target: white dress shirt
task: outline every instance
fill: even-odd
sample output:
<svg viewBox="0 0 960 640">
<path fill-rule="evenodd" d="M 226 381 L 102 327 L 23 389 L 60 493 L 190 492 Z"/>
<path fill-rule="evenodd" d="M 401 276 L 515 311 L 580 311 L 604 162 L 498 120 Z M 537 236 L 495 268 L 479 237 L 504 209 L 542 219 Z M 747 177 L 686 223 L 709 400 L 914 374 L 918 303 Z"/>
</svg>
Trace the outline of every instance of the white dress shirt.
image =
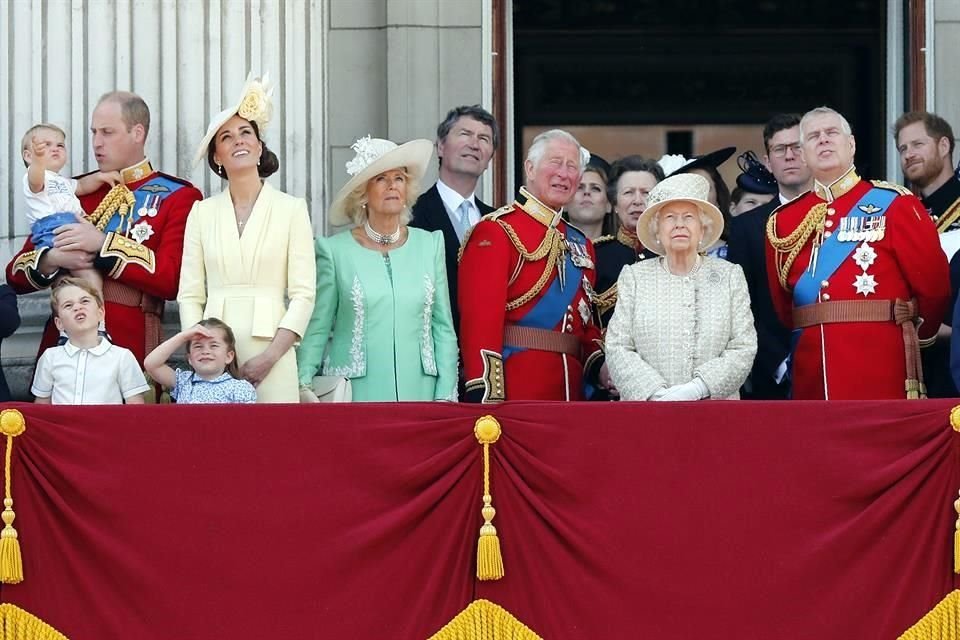
<svg viewBox="0 0 960 640">
<path fill-rule="evenodd" d="M 463 233 L 461 233 L 461 228 L 464 232 L 470 229 L 479 222 L 481 216 L 475 200 L 475 194 L 471 193 L 469 197 L 465 198 L 457 192 L 438 179 L 437 184 L 437 189 L 455 229 L 457 230 L 459 239 L 463 241 Z M 466 201 L 469 210 L 466 221 L 462 218 L 461 206 Z"/>
<path fill-rule="evenodd" d="M 101 337 L 98 345 L 88 349 L 78 347 L 68 341 L 65 345 L 47 349 L 39 359 L 31 391 L 35 397 L 51 399 L 51 404 L 121 404 L 124 399 L 149 391 L 149 387 L 137 361 L 131 351 L 113 344 Z"/>
</svg>

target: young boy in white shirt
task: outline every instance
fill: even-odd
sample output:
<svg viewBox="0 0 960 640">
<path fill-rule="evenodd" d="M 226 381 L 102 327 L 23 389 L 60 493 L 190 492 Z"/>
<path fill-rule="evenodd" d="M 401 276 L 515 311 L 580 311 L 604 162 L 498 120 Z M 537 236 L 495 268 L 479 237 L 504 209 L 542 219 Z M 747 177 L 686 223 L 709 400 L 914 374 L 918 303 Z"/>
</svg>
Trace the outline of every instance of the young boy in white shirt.
<svg viewBox="0 0 960 640">
<path fill-rule="evenodd" d="M 84 212 L 77 196 L 93 193 L 104 185 L 116 185 L 121 181 L 120 172 L 94 172 L 76 179 L 65 177 L 59 174 L 67 162 L 68 156 L 64 131 L 55 125 L 43 123 L 31 127 L 24 135 L 22 141 L 22 158 L 27 170 L 23 179 L 23 191 L 27 219 L 31 227 L 31 238 L 35 248 L 52 248 L 56 229 L 63 225 L 84 220 Z M 102 290 L 102 276 L 95 268 L 74 271 L 71 275 L 82 278 Z"/>
<path fill-rule="evenodd" d="M 40 356 L 31 390 L 37 404 L 144 404 L 144 394 L 149 388 L 144 375 L 131 351 L 114 345 L 97 332 L 104 313 L 103 300 L 99 290 L 86 281 L 78 278 L 66 277 L 56 283 L 51 292 L 51 306 L 56 326 L 69 337 L 66 344 L 48 349 Z"/>
</svg>

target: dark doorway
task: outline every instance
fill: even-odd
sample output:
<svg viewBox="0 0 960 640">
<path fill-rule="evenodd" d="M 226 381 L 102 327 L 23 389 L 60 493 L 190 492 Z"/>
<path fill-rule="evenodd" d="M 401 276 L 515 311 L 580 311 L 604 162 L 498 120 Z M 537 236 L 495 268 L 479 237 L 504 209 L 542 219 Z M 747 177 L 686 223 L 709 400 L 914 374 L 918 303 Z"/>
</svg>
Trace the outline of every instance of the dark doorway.
<svg viewBox="0 0 960 640">
<path fill-rule="evenodd" d="M 741 152 L 749 148 L 762 153 L 761 124 L 777 112 L 802 112 L 819 105 L 831 105 L 848 118 L 858 139 L 857 164 L 863 176 L 880 177 L 884 174 L 884 151 L 889 142 L 886 118 L 886 3 L 873 0 L 672 0 L 513 0 L 514 89 L 517 181 L 520 185 L 525 142 L 541 129 L 557 126 L 606 135 L 593 144 L 617 149 L 610 160 L 625 152 L 683 152 L 676 145 L 688 147 L 688 153 L 700 154 L 734 140 L 749 140 L 748 146 L 737 144 Z M 644 149 L 622 149 L 632 139 Z"/>
</svg>

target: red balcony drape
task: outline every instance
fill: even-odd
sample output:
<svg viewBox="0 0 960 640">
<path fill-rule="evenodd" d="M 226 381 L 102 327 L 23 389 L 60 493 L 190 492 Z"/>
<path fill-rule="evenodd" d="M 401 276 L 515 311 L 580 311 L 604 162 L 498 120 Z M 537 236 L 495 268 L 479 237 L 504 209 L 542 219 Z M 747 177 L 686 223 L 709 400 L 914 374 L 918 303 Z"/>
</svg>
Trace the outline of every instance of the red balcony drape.
<svg viewBox="0 0 960 640">
<path fill-rule="evenodd" d="M 428 638 L 477 597 L 500 604 L 543 638 L 664 638 L 895 639 L 960 584 L 953 572 L 954 501 L 960 488 L 960 435 L 949 426 L 950 401 L 857 403 L 510 403 L 492 408 L 450 404 L 213 407 L 187 406 L 76 408 L 21 405 L 28 429 L 15 440 L 12 479 L 25 582 L 0 588 L 0 600 L 26 609 L 74 640 L 260 638 Z M 482 458 L 472 428 L 486 408 L 500 420 L 504 434 L 491 450 L 492 493 L 506 576 L 497 582 L 475 579 L 476 542 L 481 520 Z"/>
</svg>

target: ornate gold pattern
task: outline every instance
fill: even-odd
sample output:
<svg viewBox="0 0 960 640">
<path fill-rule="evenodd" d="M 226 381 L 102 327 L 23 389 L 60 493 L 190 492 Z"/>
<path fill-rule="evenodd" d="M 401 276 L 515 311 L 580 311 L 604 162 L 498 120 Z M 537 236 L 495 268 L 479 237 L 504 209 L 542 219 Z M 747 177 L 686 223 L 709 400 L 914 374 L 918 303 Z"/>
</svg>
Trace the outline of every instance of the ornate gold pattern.
<svg viewBox="0 0 960 640">
<path fill-rule="evenodd" d="M 119 263 L 110 273 L 110 277 L 117 278 L 128 264 L 136 264 L 151 273 L 155 272 L 155 255 L 153 251 L 141 244 L 127 238 L 117 233 L 112 232 L 107 234 L 107 238 L 100 252 L 100 257 L 113 257 L 118 259 Z"/>
<path fill-rule="evenodd" d="M 542 640 L 539 636 L 518 620 L 504 608 L 485 599 L 480 599 L 473 602 L 428 640 Z"/>
<path fill-rule="evenodd" d="M 120 214 L 121 224 L 119 228 L 123 228 L 123 221 L 128 215 L 132 217 L 132 210 L 136 203 L 134 194 L 124 185 L 118 184 L 111 189 L 92 213 L 87 216 L 87 220 L 96 226 L 98 230 L 103 231 L 115 213 Z"/>
<path fill-rule="evenodd" d="M 768 240 L 775 250 L 779 282 L 784 289 L 788 289 L 787 280 L 791 268 L 800 252 L 815 233 L 821 239 L 824 231 L 824 223 L 828 208 L 826 203 L 818 203 L 809 210 L 801 222 L 791 233 L 784 237 L 779 237 L 776 232 L 776 224 L 778 213 L 774 212 L 767 221 L 766 231 Z"/>
<path fill-rule="evenodd" d="M 124 185 L 141 180 L 152 174 L 155 171 L 147 158 L 138 163 L 121 171 L 121 179 Z"/>
<path fill-rule="evenodd" d="M 944 233 L 960 216 L 960 199 L 958 199 L 938 218 L 936 226 L 938 233 Z"/>
</svg>

